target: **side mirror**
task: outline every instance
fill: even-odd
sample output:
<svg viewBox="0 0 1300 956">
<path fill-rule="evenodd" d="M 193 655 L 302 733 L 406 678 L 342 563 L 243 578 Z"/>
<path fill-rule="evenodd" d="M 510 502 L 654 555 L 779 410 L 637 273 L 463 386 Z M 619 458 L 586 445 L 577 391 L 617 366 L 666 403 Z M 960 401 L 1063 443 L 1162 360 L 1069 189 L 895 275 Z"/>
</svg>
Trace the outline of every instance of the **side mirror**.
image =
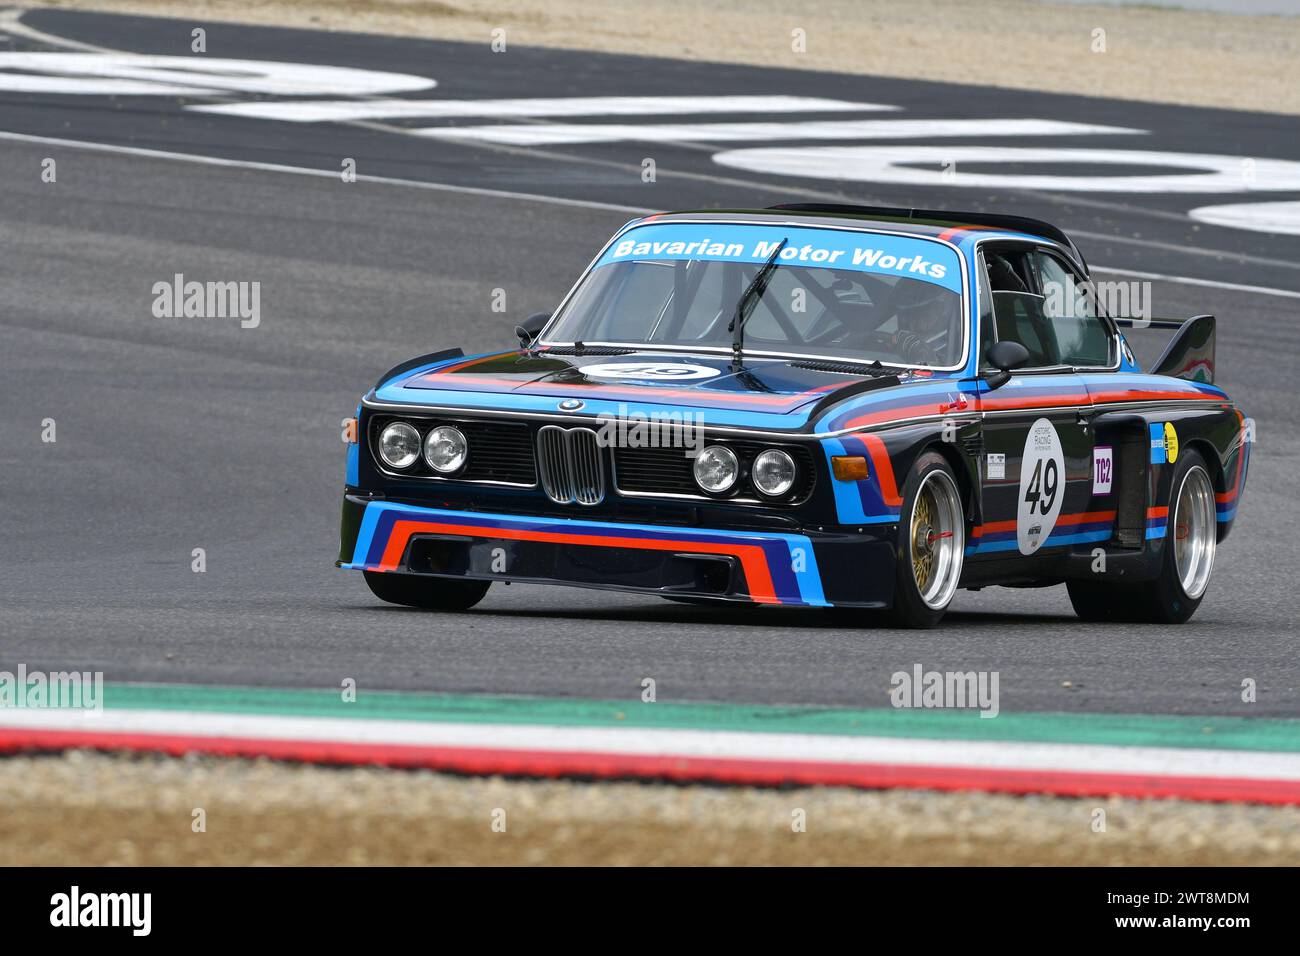
<svg viewBox="0 0 1300 956">
<path fill-rule="evenodd" d="M 540 333 L 551 317 L 551 313 L 539 312 L 529 316 L 520 324 L 515 327 L 515 333 L 519 340 L 520 347 L 527 350 Z"/>
<path fill-rule="evenodd" d="M 997 370 L 985 376 L 986 381 L 991 389 L 999 388 L 1011 378 L 1011 370 L 1021 367 L 1029 361 L 1030 355 L 1027 349 L 1021 343 L 1010 340 L 1002 340 L 991 345 L 985 352 L 985 360 Z"/>
</svg>

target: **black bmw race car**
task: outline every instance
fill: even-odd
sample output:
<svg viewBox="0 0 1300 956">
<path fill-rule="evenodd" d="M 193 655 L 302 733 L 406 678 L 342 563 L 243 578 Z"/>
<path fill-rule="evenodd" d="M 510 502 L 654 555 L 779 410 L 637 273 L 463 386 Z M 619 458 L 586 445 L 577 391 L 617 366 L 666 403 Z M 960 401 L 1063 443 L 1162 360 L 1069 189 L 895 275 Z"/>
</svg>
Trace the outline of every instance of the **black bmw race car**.
<svg viewBox="0 0 1300 956">
<path fill-rule="evenodd" d="M 361 402 L 347 464 L 339 567 L 357 569 L 381 600 L 423 608 L 464 610 L 480 600 L 494 581 L 538 582 L 639 591 L 677 599 L 881 609 L 902 626 L 934 626 L 959 588 L 1065 584 L 1080 616 L 1183 622 L 1194 613 L 1208 587 L 1218 545 L 1230 531 L 1248 472 L 1250 423 L 1214 383 L 1214 318 L 1184 320 L 1150 372 L 1139 368 L 1116 320 L 1098 307 L 1084 257 L 1059 228 L 1019 216 L 793 204 L 766 210 L 682 212 L 632 220 L 611 238 L 553 313 L 519 327 L 517 348 L 467 357 L 456 349 L 420 356 L 387 372 Z"/>
</svg>

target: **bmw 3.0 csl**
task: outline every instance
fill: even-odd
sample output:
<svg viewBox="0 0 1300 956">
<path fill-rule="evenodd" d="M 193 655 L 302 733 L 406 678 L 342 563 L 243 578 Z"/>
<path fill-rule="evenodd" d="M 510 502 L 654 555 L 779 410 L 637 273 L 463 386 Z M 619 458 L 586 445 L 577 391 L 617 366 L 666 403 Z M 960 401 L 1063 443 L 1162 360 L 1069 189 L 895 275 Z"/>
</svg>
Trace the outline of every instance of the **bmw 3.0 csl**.
<svg viewBox="0 0 1300 956">
<path fill-rule="evenodd" d="M 518 348 L 466 357 L 458 348 L 422 356 L 390 369 L 361 401 L 348 457 L 339 566 L 358 570 L 383 601 L 429 609 L 464 610 L 480 600 L 495 580 L 631 590 L 681 600 L 877 609 L 905 626 L 934 626 L 960 587 L 1065 585 L 1080 617 L 1183 622 L 1206 593 L 1218 545 L 1230 531 L 1247 476 L 1251 424 L 1214 380 L 1214 317 L 1162 323 L 1176 329 L 1162 356 L 1144 373 L 1120 330 L 1133 322 L 1104 313 L 1078 247 L 1057 227 L 1017 216 L 843 206 L 790 205 L 764 210 L 659 214 L 630 222 L 611 238 L 552 315 L 535 316 L 517 329 Z"/>
</svg>

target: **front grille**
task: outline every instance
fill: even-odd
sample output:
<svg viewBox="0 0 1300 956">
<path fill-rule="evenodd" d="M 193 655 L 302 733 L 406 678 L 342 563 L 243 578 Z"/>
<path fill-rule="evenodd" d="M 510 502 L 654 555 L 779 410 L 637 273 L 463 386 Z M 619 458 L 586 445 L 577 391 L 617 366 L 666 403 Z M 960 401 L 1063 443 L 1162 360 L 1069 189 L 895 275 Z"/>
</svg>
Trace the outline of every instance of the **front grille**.
<svg viewBox="0 0 1300 956">
<path fill-rule="evenodd" d="M 531 485 L 536 484 L 536 476 L 530 430 L 526 424 L 484 421 L 467 421 L 454 423 L 466 437 L 469 453 L 465 469 L 461 476 L 462 480 L 503 482 L 512 484 Z"/>
<path fill-rule="evenodd" d="M 614 451 L 614 467 L 617 487 L 620 492 L 635 494 L 669 494 L 709 499 L 694 480 L 693 461 L 683 448 L 642 448 L 616 447 Z M 749 478 L 750 468 L 755 457 L 766 448 L 777 447 L 791 455 L 799 471 L 793 490 L 774 504 L 798 504 L 810 498 L 816 479 L 814 458 L 805 445 L 778 445 L 759 442 L 727 440 L 713 443 L 725 444 L 736 453 L 742 473 L 730 493 L 721 497 L 771 501 L 757 492 Z"/>
<path fill-rule="evenodd" d="M 559 504 L 577 503 L 584 505 L 596 505 L 604 499 L 604 467 L 596 432 L 586 428 L 564 428 L 557 426 L 545 426 L 539 430 L 537 440 L 537 460 L 542 486 L 549 498 Z"/>
<path fill-rule="evenodd" d="M 477 482 L 488 482 L 527 486 L 537 483 L 531 429 L 524 423 L 481 420 L 461 420 L 450 418 L 427 418 L 411 416 L 377 415 L 371 420 L 370 439 L 374 460 L 381 469 L 388 470 L 379 457 L 376 448 L 379 435 L 388 424 L 396 420 L 406 421 L 418 429 L 422 441 L 431 429 L 441 425 L 453 425 L 465 435 L 468 451 L 466 465 L 461 472 L 447 479 L 433 471 L 421 458 L 402 474 L 414 477 Z"/>
</svg>

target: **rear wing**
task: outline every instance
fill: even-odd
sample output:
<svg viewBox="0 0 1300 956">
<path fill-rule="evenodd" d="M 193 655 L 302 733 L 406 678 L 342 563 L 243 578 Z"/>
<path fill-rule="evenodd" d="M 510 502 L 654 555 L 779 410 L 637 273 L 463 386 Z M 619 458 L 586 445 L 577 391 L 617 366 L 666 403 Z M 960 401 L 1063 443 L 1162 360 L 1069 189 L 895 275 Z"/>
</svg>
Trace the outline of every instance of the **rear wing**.
<svg viewBox="0 0 1300 956">
<path fill-rule="evenodd" d="M 1165 319 L 1140 319 L 1122 318 L 1113 320 L 1121 328 L 1152 328 L 1177 330 L 1161 355 L 1151 369 L 1151 373 L 1210 384 L 1214 381 L 1215 361 L 1216 318 L 1208 314 L 1194 316 L 1185 320 Z"/>
</svg>

